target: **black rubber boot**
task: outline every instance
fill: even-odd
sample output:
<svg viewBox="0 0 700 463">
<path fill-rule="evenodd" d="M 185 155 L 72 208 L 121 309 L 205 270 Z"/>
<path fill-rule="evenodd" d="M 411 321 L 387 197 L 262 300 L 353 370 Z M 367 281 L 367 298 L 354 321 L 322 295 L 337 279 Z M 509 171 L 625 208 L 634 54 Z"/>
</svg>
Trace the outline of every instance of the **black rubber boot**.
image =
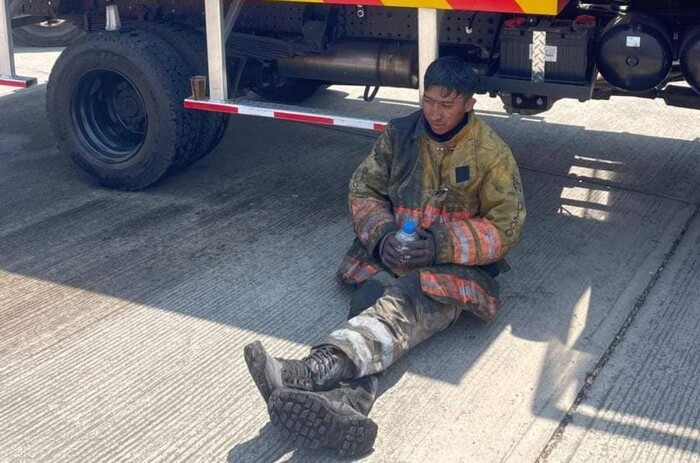
<svg viewBox="0 0 700 463">
<path fill-rule="evenodd" d="M 331 346 L 322 346 L 302 360 L 289 360 L 273 358 L 265 350 L 258 340 L 244 347 L 244 355 L 250 373 L 263 398 L 267 402 L 274 390 L 283 387 L 311 391 L 327 390 L 333 387 L 340 381 L 354 377 L 355 367 L 345 354 Z"/>
<path fill-rule="evenodd" d="M 302 448 L 311 449 L 327 448 L 336 450 L 339 455 L 351 457 L 364 455 L 372 449 L 377 433 L 377 424 L 367 417 L 376 397 L 377 387 L 377 379 L 372 376 L 341 383 L 337 388 L 329 391 L 312 392 L 283 388 L 277 389 L 272 393 L 268 406 L 271 423 L 281 432 L 283 436 Z"/>
</svg>

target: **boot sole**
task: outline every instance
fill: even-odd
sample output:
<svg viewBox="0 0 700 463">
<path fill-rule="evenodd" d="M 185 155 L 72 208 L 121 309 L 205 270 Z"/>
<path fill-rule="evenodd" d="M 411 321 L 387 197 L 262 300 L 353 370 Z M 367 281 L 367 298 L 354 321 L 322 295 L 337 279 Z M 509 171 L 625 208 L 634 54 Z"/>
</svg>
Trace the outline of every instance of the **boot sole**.
<svg viewBox="0 0 700 463">
<path fill-rule="evenodd" d="M 267 358 L 262 344 L 258 341 L 254 341 L 253 343 L 249 344 L 244 347 L 244 357 L 249 371 L 258 389 L 266 403 L 267 403 L 274 389 L 266 374 L 266 364 Z"/>
<path fill-rule="evenodd" d="M 308 449 L 317 449 L 323 447 L 337 450 L 340 456 L 350 457 L 363 455 L 371 451 L 376 437 L 378 427 L 372 420 L 358 413 L 354 415 L 345 415 L 333 409 L 331 402 L 321 395 L 286 388 L 275 390 L 267 404 L 271 422 L 284 436 L 298 446 Z"/>
</svg>

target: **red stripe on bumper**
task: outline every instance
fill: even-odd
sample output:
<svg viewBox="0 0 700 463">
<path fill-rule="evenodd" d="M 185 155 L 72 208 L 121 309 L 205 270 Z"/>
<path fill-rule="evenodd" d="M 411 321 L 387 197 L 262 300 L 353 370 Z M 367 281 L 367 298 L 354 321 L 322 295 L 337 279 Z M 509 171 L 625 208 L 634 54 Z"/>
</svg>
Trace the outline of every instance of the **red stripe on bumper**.
<svg viewBox="0 0 700 463">
<path fill-rule="evenodd" d="M 292 121 L 311 123 L 317 124 L 330 125 L 334 125 L 334 119 L 328 117 L 307 115 L 301 114 L 297 114 L 285 112 L 274 111 L 274 118 Z"/>
<path fill-rule="evenodd" d="M 21 88 L 26 88 L 30 86 L 30 83 L 24 80 L 19 80 L 3 78 L 0 78 L 0 85 Z"/>
<path fill-rule="evenodd" d="M 234 114 L 238 114 L 239 111 L 237 107 L 229 105 L 219 104 L 205 101 L 201 101 L 185 100 L 184 104 L 185 108 L 191 109 L 225 113 Z"/>
</svg>

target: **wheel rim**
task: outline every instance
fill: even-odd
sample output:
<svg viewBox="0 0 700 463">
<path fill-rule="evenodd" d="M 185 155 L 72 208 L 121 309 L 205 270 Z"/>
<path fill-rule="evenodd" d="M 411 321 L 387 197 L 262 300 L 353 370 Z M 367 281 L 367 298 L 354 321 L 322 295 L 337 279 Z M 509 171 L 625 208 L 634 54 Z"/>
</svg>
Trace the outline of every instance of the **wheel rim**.
<svg viewBox="0 0 700 463">
<path fill-rule="evenodd" d="M 71 23 L 63 19 L 58 18 L 23 27 L 22 30 L 32 34 L 47 38 L 60 38 L 75 31 L 77 27 Z"/>
<path fill-rule="evenodd" d="M 57 28 L 62 27 L 66 25 L 66 21 L 62 19 L 58 18 L 60 19 L 53 19 L 46 21 L 38 23 L 37 26 L 38 26 L 45 29 L 52 28 Z"/>
<path fill-rule="evenodd" d="M 123 75 L 114 70 L 92 70 L 82 77 L 73 94 L 72 109 L 72 116 L 77 133 L 83 144 L 89 146 L 91 154 L 101 161 L 109 163 L 118 163 L 127 161 L 135 155 L 145 140 L 147 124 L 147 114 L 142 96 L 130 81 Z"/>
</svg>

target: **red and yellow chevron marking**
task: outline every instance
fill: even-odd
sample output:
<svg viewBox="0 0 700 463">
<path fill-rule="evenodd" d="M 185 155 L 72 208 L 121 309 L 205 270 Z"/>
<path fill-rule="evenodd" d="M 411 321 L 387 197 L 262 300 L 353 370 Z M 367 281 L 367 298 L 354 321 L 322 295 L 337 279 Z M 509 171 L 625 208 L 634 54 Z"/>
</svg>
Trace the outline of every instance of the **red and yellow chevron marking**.
<svg viewBox="0 0 700 463">
<path fill-rule="evenodd" d="M 280 0 L 278 1 L 313 3 L 348 4 L 355 5 L 424 8 L 432 8 L 446 10 L 463 10 L 492 12 L 549 15 L 557 15 L 571 0 L 358 0 Z"/>
</svg>

